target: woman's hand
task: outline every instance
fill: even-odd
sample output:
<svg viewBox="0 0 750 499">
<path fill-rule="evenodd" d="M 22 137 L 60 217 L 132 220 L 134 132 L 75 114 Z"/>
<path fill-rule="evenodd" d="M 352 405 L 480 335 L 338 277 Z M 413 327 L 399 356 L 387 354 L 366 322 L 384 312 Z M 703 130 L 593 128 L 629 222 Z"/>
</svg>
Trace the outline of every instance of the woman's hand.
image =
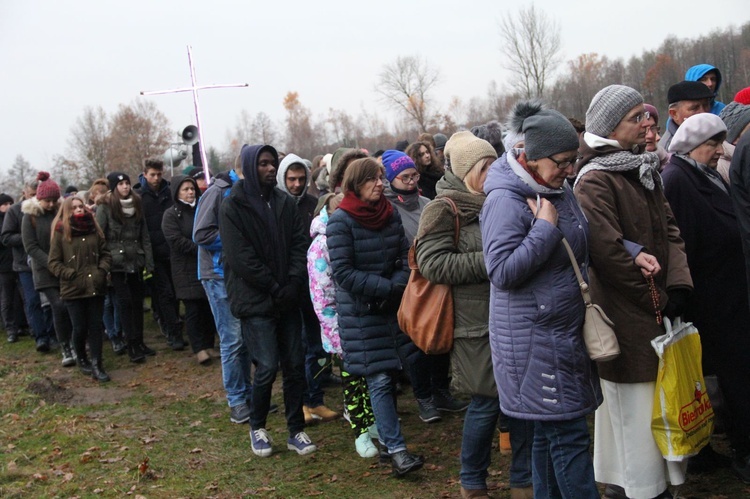
<svg viewBox="0 0 750 499">
<path fill-rule="evenodd" d="M 528 198 L 527 202 L 533 214 L 539 219 L 545 220 L 555 226 L 557 225 L 558 219 L 558 214 L 556 208 L 550 201 L 545 198 L 540 198 L 540 205 L 538 208 L 537 205 L 536 200 Z"/>
<path fill-rule="evenodd" d="M 640 269 L 644 277 L 655 276 L 661 271 L 661 267 L 656 257 L 650 254 L 641 251 L 635 258 L 635 263 Z"/>
</svg>

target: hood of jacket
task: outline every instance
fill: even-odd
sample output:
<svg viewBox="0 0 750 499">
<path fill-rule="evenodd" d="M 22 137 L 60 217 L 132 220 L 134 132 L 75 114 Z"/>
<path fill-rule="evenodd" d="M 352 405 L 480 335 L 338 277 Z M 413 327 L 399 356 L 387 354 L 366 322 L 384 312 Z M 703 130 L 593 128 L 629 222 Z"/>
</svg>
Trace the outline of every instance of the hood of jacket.
<svg viewBox="0 0 750 499">
<path fill-rule="evenodd" d="M 59 205 L 57 200 L 53 208 L 50 212 L 45 212 L 41 205 L 36 197 L 32 197 L 23 201 L 21 207 L 21 212 L 28 215 L 37 216 L 41 216 L 51 212 L 53 215 L 57 212 Z"/>
<path fill-rule="evenodd" d="M 196 202 L 200 191 L 195 180 L 191 176 L 179 174 L 172 177 L 170 185 L 170 189 L 173 201 L 175 202 L 175 206 L 177 206 L 179 201 L 178 196 L 179 190 L 181 185 L 186 181 L 190 182 L 192 183 L 196 193 Z"/>
<path fill-rule="evenodd" d="M 690 81 L 699 81 L 704 75 L 710 71 L 715 71 L 717 76 L 717 82 L 716 87 L 714 92 L 714 96 L 718 95 L 722 82 L 722 76 L 720 70 L 714 66 L 707 64 L 699 64 L 692 67 L 687 70 L 685 76 L 685 80 Z"/>
<path fill-rule="evenodd" d="M 261 153 L 265 151 L 270 152 L 278 164 L 278 154 L 275 148 L 269 145 L 243 145 L 241 152 L 241 157 L 242 171 L 244 178 L 243 186 L 246 193 L 251 199 L 261 199 L 262 190 L 260 184 L 257 170 L 258 160 Z"/>
<path fill-rule="evenodd" d="M 318 216 L 315 217 L 311 223 L 310 230 L 310 235 L 312 239 L 319 235 L 326 235 L 326 229 L 329 217 L 326 209 L 323 209 Z"/>
<path fill-rule="evenodd" d="M 303 198 L 307 192 L 311 174 L 309 168 L 302 158 L 292 153 L 290 153 L 282 160 L 277 171 L 277 187 L 287 194 L 293 197 L 298 202 Z M 286 183 L 286 174 L 290 166 L 296 164 L 305 168 L 306 180 L 302 193 L 298 195 L 294 195 L 289 192 Z"/>
</svg>

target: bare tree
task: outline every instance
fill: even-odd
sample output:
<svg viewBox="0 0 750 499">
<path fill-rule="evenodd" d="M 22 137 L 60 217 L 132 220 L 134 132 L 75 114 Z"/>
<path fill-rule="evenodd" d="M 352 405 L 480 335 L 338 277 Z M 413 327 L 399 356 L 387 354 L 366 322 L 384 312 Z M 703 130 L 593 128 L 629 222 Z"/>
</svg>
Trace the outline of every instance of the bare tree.
<svg viewBox="0 0 750 499">
<path fill-rule="evenodd" d="M 547 81 L 560 61 L 558 56 L 561 46 L 559 24 L 548 17 L 543 11 L 538 11 L 533 4 L 529 7 L 518 11 L 517 16 L 504 17 L 500 22 L 501 50 L 506 57 L 504 66 L 517 76 L 512 85 L 526 98 L 543 97 Z"/>
<path fill-rule="evenodd" d="M 254 143 L 267 144 L 271 145 L 276 144 L 278 135 L 275 127 L 269 115 L 263 112 L 258 112 L 251 124 L 250 133 L 251 138 Z"/>
<path fill-rule="evenodd" d="M 111 121 L 109 139 L 109 147 L 107 151 L 107 163 L 110 170 L 119 170 L 136 176 L 141 172 L 144 159 L 150 156 L 160 156 L 169 146 L 171 133 L 168 120 L 154 103 L 143 99 L 139 99 L 128 105 L 121 105 Z"/>
<path fill-rule="evenodd" d="M 101 107 L 93 108 L 87 107 L 71 129 L 71 137 L 68 142 L 69 150 L 67 157 L 59 158 L 57 162 L 76 177 L 75 181 L 92 181 L 97 178 L 106 176 L 108 170 L 107 159 L 110 137 L 110 123 L 105 112 Z"/>
<path fill-rule="evenodd" d="M 0 184 L 2 187 L 2 191 L 16 198 L 20 195 L 25 184 L 34 180 L 38 172 L 30 164 L 23 156 L 19 154 L 15 158 L 14 162 L 7 172 L 0 177 Z"/>
<path fill-rule="evenodd" d="M 431 66 L 424 60 L 415 56 L 398 57 L 394 62 L 384 66 L 375 89 L 380 94 L 390 106 L 401 111 L 407 116 L 419 127 L 421 131 L 426 132 L 435 112 L 431 107 L 431 91 L 438 83 L 440 79 L 439 71 Z"/>
</svg>

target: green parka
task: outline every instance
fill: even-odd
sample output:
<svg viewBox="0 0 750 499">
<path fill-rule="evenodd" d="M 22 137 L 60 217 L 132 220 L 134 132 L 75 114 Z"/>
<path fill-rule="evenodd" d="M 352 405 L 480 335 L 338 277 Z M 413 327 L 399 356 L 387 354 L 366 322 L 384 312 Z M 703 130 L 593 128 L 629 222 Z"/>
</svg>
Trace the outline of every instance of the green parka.
<svg viewBox="0 0 750 499">
<path fill-rule="evenodd" d="M 110 207 L 107 202 L 98 206 L 96 214 L 96 220 L 105 235 L 108 248 L 111 254 L 112 262 L 110 272 L 120 272 L 129 273 L 142 272 L 144 267 L 149 271 L 153 271 L 154 263 L 148 229 L 143 218 L 137 220 L 135 216 L 131 217 L 126 217 L 124 223 L 112 214 Z"/>
</svg>

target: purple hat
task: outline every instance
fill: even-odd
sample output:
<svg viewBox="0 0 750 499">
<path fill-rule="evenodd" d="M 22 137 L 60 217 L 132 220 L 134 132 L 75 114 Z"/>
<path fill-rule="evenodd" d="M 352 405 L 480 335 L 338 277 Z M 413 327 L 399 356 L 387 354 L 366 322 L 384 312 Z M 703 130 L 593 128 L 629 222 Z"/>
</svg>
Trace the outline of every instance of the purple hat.
<svg viewBox="0 0 750 499">
<path fill-rule="evenodd" d="M 395 177 L 405 170 L 412 168 L 417 169 L 412 159 L 403 152 L 395 150 L 386 150 L 382 156 L 382 161 L 388 181 L 391 183 Z"/>
<path fill-rule="evenodd" d="M 646 111 L 650 114 L 650 116 L 654 118 L 656 126 L 659 122 L 659 116 L 658 111 L 655 106 L 652 105 L 647 103 L 644 103 L 644 107 Z"/>
</svg>

